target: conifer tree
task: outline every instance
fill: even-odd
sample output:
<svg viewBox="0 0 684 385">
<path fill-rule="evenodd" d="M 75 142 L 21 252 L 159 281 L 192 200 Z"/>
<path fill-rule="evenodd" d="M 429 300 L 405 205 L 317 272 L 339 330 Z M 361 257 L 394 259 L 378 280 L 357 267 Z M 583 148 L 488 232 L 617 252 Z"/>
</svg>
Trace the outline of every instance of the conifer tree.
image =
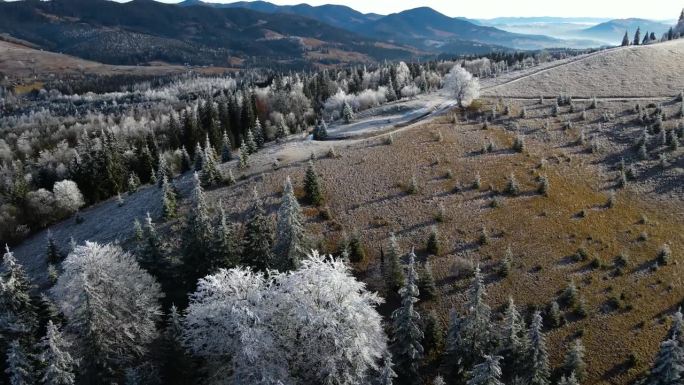
<svg viewBox="0 0 684 385">
<path fill-rule="evenodd" d="M 173 185 L 171 184 L 165 175 L 162 181 L 162 211 L 164 219 L 169 219 L 175 217 L 177 213 L 177 198 L 174 189 Z"/>
<path fill-rule="evenodd" d="M 567 377 L 563 374 L 559 380 L 558 385 L 580 385 L 580 384 L 576 377 L 574 373 L 572 373 Z"/>
<path fill-rule="evenodd" d="M 218 185 L 221 182 L 222 178 L 217 166 L 217 161 L 212 147 L 207 145 L 204 149 L 203 154 L 202 167 L 200 176 L 202 183 L 205 187 Z"/>
<path fill-rule="evenodd" d="M 403 268 L 400 258 L 399 248 L 395 234 L 391 232 L 389 239 L 389 245 L 386 256 L 387 262 L 385 273 L 385 280 L 386 286 L 389 292 L 394 293 L 400 289 L 405 279 Z"/>
<path fill-rule="evenodd" d="M 245 230 L 242 247 L 242 262 L 258 270 L 263 270 L 276 268 L 276 264 L 274 259 L 272 250 L 273 238 L 273 232 L 270 219 L 266 212 L 255 188 L 254 192 L 253 203 L 250 216 L 245 226 Z"/>
<path fill-rule="evenodd" d="M 424 340 L 423 345 L 426 353 L 438 351 L 443 344 L 444 336 L 443 329 L 435 311 L 434 310 L 427 313 L 425 317 L 424 336 Z"/>
<path fill-rule="evenodd" d="M 501 356 L 484 355 L 484 361 L 474 366 L 472 372 L 471 379 L 466 383 L 469 385 L 503 385 L 500 379 L 502 373 L 499 362 L 502 358 Z"/>
<path fill-rule="evenodd" d="M 437 375 L 434 380 L 433 383 L 433 385 L 446 385 L 446 384 L 442 376 L 441 375 Z"/>
<path fill-rule="evenodd" d="M 246 146 L 245 142 L 243 141 L 240 147 L 239 158 L 239 168 L 244 169 L 248 168 L 249 166 L 249 153 Z"/>
<path fill-rule="evenodd" d="M 135 172 L 131 172 L 129 175 L 128 182 L 128 193 L 132 193 L 136 192 L 139 187 L 141 182 L 139 178 Z"/>
<path fill-rule="evenodd" d="M 625 46 L 629 46 L 630 44 L 629 38 L 628 31 L 626 31 L 624 37 L 623 37 L 621 45 L 624 47 Z"/>
<path fill-rule="evenodd" d="M 436 226 L 432 226 L 430 234 L 428 238 L 426 248 L 427 252 L 433 255 L 439 255 L 440 251 L 440 243 L 438 230 Z"/>
<path fill-rule="evenodd" d="M 306 199 L 308 203 L 318 206 L 323 202 L 323 195 L 319 180 L 317 175 L 312 161 L 309 161 L 304 180 L 304 187 Z"/>
<path fill-rule="evenodd" d="M 380 376 L 378 380 L 378 385 L 393 385 L 393 380 L 398 376 L 393 369 L 393 365 L 390 354 L 385 355 L 383 364 L 380 370 Z"/>
<path fill-rule="evenodd" d="M 347 101 L 345 101 L 343 106 L 342 113 L 343 118 L 345 123 L 349 124 L 350 123 L 354 120 L 354 113 L 352 109 L 352 108 Z"/>
<path fill-rule="evenodd" d="M 253 154 L 257 152 L 258 148 L 255 140 L 254 135 L 251 129 L 250 128 L 247 132 L 245 144 L 246 144 L 246 148 L 249 154 Z"/>
<path fill-rule="evenodd" d="M 59 263 L 62 259 L 62 255 L 50 230 L 48 228 L 47 235 L 47 247 L 46 258 L 48 263 L 52 264 Z"/>
<path fill-rule="evenodd" d="M 168 268 L 168 264 L 161 240 L 158 235 L 149 212 L 147 212 L 143 227 L 143 238 L 140 249 L 138 253 L 138 259 L 140 266 L 146 270 L 160 281 L 162 281 Z"/>
<path fill-rule="evenodd" d="M 437 291 L 435 282 L 431 266 L 429 261 L 426 261 L 423 266 L 420 270 L 419 277 L 419 289 L 423 296 L 425 298 L 429 299 L 435 296 Z"/>
<path fill-rule="evenodd" d="M 320 124 L 315 128 L 313 135 L 313 139 L 316 140 L 325 140 L 328 136 L 327 125 L 324 120 L 321 120 Z"/>
<path fill-rule="evenodd" d="M 224 163 L 229 161 L 232 160 L 232 145 L 230 140 L 226 131 L 224 129 L 222 137 L 221 157 L 221 161 Z"/>
<path fill-rule="evenodd" d="M 360 235 L 358 231 L 354 231 L 351 236 L 345 249 L 348 255 L 349 261 L 355 263 L 363 261 L 366 257 L 365 250 L 360 239 Z"/>
<path fill-rule="evenodd" d="M 204 153 L 202 148 L 199 142 L 197 142 L 196 145 L 194 152 L 194 171 L 201 171 L 203 167 Z"/>
<path fill-rule="evenodd" d="M 637 28 L 637 29 L 635 33 L 633 41 L 633 45 L 640 45 L 641 41 L 641 33 L 640 28 Z"/>
<path fill-rule="evenodd" d="M 646 382 L 647 385 L 674 385 L 681 384 L 682 380 L 682 375 L 684 371 L 684 358 L 682 349 L 675 339 L 669 339 L 661 343 L 660 348 L 650 371 L 650 375 Z"/>
<path fill-rule="evenodd" d="M 229 223 L 226 213 L 223 206 L 222 202 L 219 202 L 220 212 L 220 217 L 218 226 L 215 235 L 213 253 L 214 251 L 214 260 L 211 271 L 214 271 L 220 268 L 233 268 L 239 263 L 240 257 L 239 243 L 237 237 L 237 232 L 235 226 Z"/>
<path fill-rule="evenodd" d="M 512 297 L 509 297 L 509 301 L 504 314 L 503 326 L 501 336 L 499 354 L 504 357 L 502 364 L 504 373 L 508 378 L 523 377 L 525 374 L 523 369 L 526 363 L 526 356 L 529 345 L 529 341 L 524 320 L 518 311 Z"/>
<path fill-rule="evenodd" d="M 31 284 L 23 268 L 17 261 L 7 245 L 6 244 L 2 264 L 2 269 L 0 269 L 0 331 L 6 338 L 10 336 L 30 336 L 38 325 L 37 313 L 37 309 L 31 298 Z"/>
<path fill-rule="evenodd" d="M 181 146 L 181 173 L 183 173 L 191 170 L 192 166 L 192 160 L 185 146 Z"/>
<path fill-rule="evenodd" d="M 263 148 L 263 147 L 265 143 L 264 131 L 259 118 L 257 116 L 253 129 L 254 139 L 257 146 L 257 148 Z"/>
<path fill-rule="evenodd" d="M 279 270 L 284 271 L 293 270 L 299 267 L 301 259 L 306 256 L 305 246 L 306 242 L 303 223 L 304 220 L 300 205 L 297 201 L 291 181 L 289 176 L 285 180 L 283 196 L 278 213 L 276 232 L 277 236 L 275 246 L 275 252 L 278 259 Z"/>
<path fill-rule="evenodd" d="M 534 314 L 530 330 L 530 335 L 529 366 L 528 373 L 530 385 L 548 385 L 550 376 L 549 360 L 545 338 L 542 331 L 543 323 L 541 314 L 538 310 Z"/>
<path fill-rule="evenodd" d="M 187 220 L 183 236 L 183 256 L 188 282 L 194 284 L 198 278 L 203 277 L 209 273 L 211 266 L 211 254 L 212 226 L 209 216 L 208 207 L 198 173 L 194 173 L 194 185 L 191 199 L 192 205 L 187 217 Z"/>
<path fill-rule="evenodd" d="M 183 333 L 182 316 L 175 305 L 172 305 L 166 321 L 166 327 L 163 333 L 163 345 L 160 353 L 162 354 L 161 376 L 162 383 L 166 384 L 175 385 L 188 384 L 193 382 L 193 367 L 192 358 L 187 354 L 183 344 Z"/>
<path fill-rule="evenodd" d="M 418 379 L 418 371 L 419 361 L 422 357 L 424 350 L 421 343 L 424 336 L 420 326 L 420 315 L 414 310 L 414 304 L 418 301 L 419 291 L 417 284 L 417 273 L 415 269 L 415 255 L 412 251 L 409 255 L 406 278 L 404 286 L 400 290 L 401 306 L 392 313 L 393 327 L 393 343 L 392 347 L 397 361 L 397 367 L 400 371 L 401 378 L 409 383 Z"/>
<path fill-rule="evenodd" d="M 565 371 L 568 376 L 575 375 L 577 380 L 581 382 L 585 380 L 586 376 L 586 365 L 584 361 L 584 347 L 582 344 L 581 339 L 577 338 L 573 343 L 565 358 L 564 367 Z"/>
<path fill-rule="evenodd" d="M 7 351 L 5 372 L 8 376 L 10 385 L 31 385 L 35 384 L 35 378 L 30 358 L 18 339 L 14 339 L 9 345 Z"/>
<path fill-rule="evenodd" d="M 170 168 L 169 167 L 164 156 L 160 156 L 159 159 L 158 163 L 158 167 L 156 177 L 158 185 L 158 187 L 163 187 L 164 179 L 167 178 L 167 179 L 172 177 Z"/>
<path fill-rule="evenodd" d="M 70 385 L 75 384 L 75 371 L 77 363 L 68 352 L 71 344 L 65 339 L 58 327 L 54 324 L 52 320 L 49 320 L 46 327 L 46 334 L 42 339 L 38 345 L 39 353 L 39 359 L 43 368 L 41 375 L 41 383 L 47 385 Z"/>
</svg>

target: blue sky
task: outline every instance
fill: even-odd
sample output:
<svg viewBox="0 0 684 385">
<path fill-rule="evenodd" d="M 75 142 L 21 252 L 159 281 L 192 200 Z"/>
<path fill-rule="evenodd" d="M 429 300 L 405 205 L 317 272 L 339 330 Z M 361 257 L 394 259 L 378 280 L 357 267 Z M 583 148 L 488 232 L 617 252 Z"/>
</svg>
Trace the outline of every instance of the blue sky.
<svg viewBox="0 0 684 385">
<path fill-rule="evenodd" d="M 343 1 L 335 0 L 307 0 L 307 4 L 316 5 L 328 3 L 346 5 L 363 12 L 371 12 L 387 14 L 421 6 L 429 6 L 450 16 L 461 16 L 473 18 L 490 18 L 502 16 L 551 16 L 624 18 L 633 17 L 655 19 L 676 19 L 684 5 L 681 0 L 657 0 L 651 3 L 633 0 L 618 1 L 614 0 L 496 0 L 474 1 L 444 0 L 421 1 L 401 0 L 347 0 Z M 293 1 L 271 0 L 274 4 L 296 4 L 303 1 Z M 214 2 L 232 2 L 229 0 L 204 0 Z M 171 3 L 179 0 L 162 0 Z"/>
</svg>

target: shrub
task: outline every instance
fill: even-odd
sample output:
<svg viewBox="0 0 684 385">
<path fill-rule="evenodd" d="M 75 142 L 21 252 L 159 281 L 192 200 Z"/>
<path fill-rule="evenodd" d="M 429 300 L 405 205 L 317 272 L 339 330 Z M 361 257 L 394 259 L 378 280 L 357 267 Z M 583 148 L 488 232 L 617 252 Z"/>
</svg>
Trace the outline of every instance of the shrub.
<svg viewBox="0 0 684 385">
<path fill-rule="evenodd" d="M 426 251 L 430 254 L 435 255 L 439 255 L 440 251 L 440 245 L 439 234 L 436 226 L 432 226 L 431 231 L 428 238 L 426 246 Z"/>
<path fill-rule="evenodd" d="M 476 173 L 474 181 L 472 187 L 473 185 L 473 189 L 479 190 L 481 188 L 482 184 L 481 178 L 479 173 L 480 172 Z"/>
<path fill-rule="evenodd" d="M 525 143 L 524 139 L 525 138 L 520 135 L 518 135 L 515 139 L 512 148 L 515 152 L 522 153 L 525 149 Z"/>
<path fill-rule="evenodd" d="M 537 190 L 539 194 L 546 196 L 548 196 L 550 185 L 549 187 L 549 182 L 547 177 L 543 175 L 539 177 L 539 185 Z"/>
<path fill-rule="evenodd" d="M 658 264 L 663 266 L 668 264 L 671 260 L 672 254 L 671 250 L 668 244 L 664 244 L 661 248 L 658 253 L 657 260 Z"/>
<path fill-rule="evenodd" d="M 514 174 L 510 174 L 505 191 L 508 194 L 513 196 L 517 196 L 520 192 L 520 187 L 516 178 Z"/>
<path fill-rule="evenodd" d="M 418 193 L 419 189 L 417 181 L 414 174 L 414 176 L 412 176 L 406 189 L 406 192 L 411 195 L 416 194 Z"/>
</svg>

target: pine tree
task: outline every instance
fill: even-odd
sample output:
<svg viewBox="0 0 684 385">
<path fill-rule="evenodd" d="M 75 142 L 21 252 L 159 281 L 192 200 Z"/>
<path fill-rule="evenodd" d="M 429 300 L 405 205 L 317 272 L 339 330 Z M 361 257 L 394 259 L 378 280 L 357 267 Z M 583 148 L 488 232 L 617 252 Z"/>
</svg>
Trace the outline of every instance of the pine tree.
<svg viewBox="0 0 684 385">
<path fill-rule="evenodd" d="M 434 380 L 432 385 L 446 385 L 446 384 L 442 376 L 441 375 L 437 375 Z"/>
<path fill-rule="evenodd" d="M 321 120 L 320 124 L 316 127 L 314 131 L 313 138 L 315 140 L 325 140 L 328 136 L 327 125 L 324 120 Z"/>
<path fill-rule="evenodd" d="M 181 146 L 181 173 L 184 173 L 191 170 L 192 166 L 192 160 L 185 146 Z"/>
<path fill-rule="evenodd" d="M 360 235 L 358 231 L 354 231 L 348 243 L 348 249 L 345 250 L 348 252 L 348 257 L 350 262 L 357 263 L 365 260 L 366 254 L 360 238 Z"/>
<path fill-rule="evenodd" d="M 175 217 L 177 213 L 177 198 L 174 189 L 173 185 L 171 184 L 165 175 L 162 181 L 162 211 L 164 219 L 169 219 Z"/>
<path fill-rule="evenodd" d="M 172 385 L 189 384 L 193 382 L 193 367 L 192 358 L 187 354 L 183 344 L 183 333 L 182 316 L 175 305 L 172 305 L 166 321 L 166 327 L 163 333 L 163 344 L 160 352 L 162 357 L 161 374 L 162 383 Z"/>
<path fill-rule="evenodd" d="M 39 355 L 39 360 L 44 368 L 41 377 L 41 382 L 46 385 L 70 385 L 75 384 L 75 376 L 76 362 L 68 352 L 71 344 L 65 339 L 57 326 L 49 319 L 46 328 L 46 334 L 42 339 L 38 345 Z"/>
<path fill-rule="evenodd" d="M 258 148 L 255 140 L 254 135 L 251 129 L 247 131 L 247 132 L 245 144 L 246 144 L 246 148 L 249 154 L 253 154 L 257 152 Z"/>
<path fill-rule="evenodd" d="M 342 111 L 342 115 L 344 120 L 347 124 L 351 123 L 354 119 L 354 113 L 351 107 L 347 101 L 345 101 L 343 107 Z"/>
<path fill-rule="evenodd" d="M 205 276 L 209 273 L 211 266 L 211 254 L 212 226 L 209 216 L 208 207 L 198 173 L 194 173 L 194 184 L 191 201 L 192 205 L 187 217 L 187 220 L 183 236 L 183 251 L 184 265 L 186 269 L 186 275 L 189 284 L 194 284 L 197 279 Z"/>
<path fill-rule="evenodd" d="M 30 336 L 38 325 L 37 309 L 31 298 L 31 284 L 23 268 L 17 261 L 7 245 L 6 245 L 0 276 L 0 331 L 6 338 L 13 335 L 20 336 Z"/>
<path fill-rule="evenodd" d="M 420 316 L 414 309 L 414 304 L 418 301 L 419 291 L 417 285 L 417 274 L 415 268 L 415 255 L 412 251 L 409 255 L 405 284 L 399 292 L 401 299 L 401 306 L 392 313 L 393 327 L 393 343 L 392 347 L 394 351 L 401 377 L 408 382 L 415 381 L 418 377 L 418 371 L 419 361 L 422 357 L 424 350 L 421 343 L 424 336 L 420 326 Z"/>
<path fill-rule="evenodd" d="M 573 373 L 580 382 L 584 381 L 586 377 L 586 365 L 584 361 L 584 347 L 582 344 L 581 339 L 577 338 L 573 343 L 565 358 L 564 367 L 565 371 L 570 377 Z"/>
<path fill-rule="evenodd" d="M 225 211 L 222 202 L 219 202 L 220 212 L 220 220 L 215 235 L 213 252 L 214 254 L 214 259 L 211 270 L 215 271 L 220 268 L 233 268 L 239 263 L 240 257 L 239 243 L 237 237 L 237 232 L 234 226 L 229 222 Z"/>
<path fill-rule="evenodd" d="M 170 168 L 169 167 L 164 156 L 160 156 L 159 159 L 158 163 L 158 167 L 156 177 L 158 185 L 158 187 L 163 187 L 163 182 L 166 177 L 167 179 L 172 177 Z"/>
<path fill-rule="evenodd" d="M 669 339 L 661 343 L 660 348 L 650 371 L 650 375 L 646 383 L 648 385 L 677 385 L 682 383 L 682 374 L 684 371 L 684 356 L 682 350 L 675 339 Z"/>
<path fill-rule="evenodd" d="M 18 339 L 14 339 L 9 345 L 7 351 L 5 372 L 8 376 L 10 385 L 33 385 L 35 382 L 34 374 L 30 359 L 24 348 Z"/>
<path fill-rule="evenodd" d="M 217 160 L 213 149 L 210 145 L 206 145 L 203 152 L 202 163 L 202 167 L 200 176 L 202 183 L 205 187 L 218 185 L 222 180 L 222 178 L 217 166 Z"/>
<path fill-rule="evenodd" d="M 503 371 L 508 378 L 521 377 L 525 376 L 524 367 L 526 362 L 529 343 L 525 323 L 517 309 L 512 297 L 509 297 L 508 305 L 504 313 L 504 317 L 500 343 L 499 354 L 504 357 L 503 362 Z"/>
<path fill-rule="evenodd" d="M 141 182 L 139 178 L 135 172 L 131 172 L 129 175 L 128 182 L 128 193 L 132 193 L 136 192 L 139 187 Z"/>
<path fill-rule="evenodd" d="M 246 146 L 245 142 L 243 141 L 240 147 L 239 158 L 239 168 L 241 169 L 245 169 L 249 167 L 249 153 Z"/>
<path fill-rule="evenodd" d="M 443 329 L 440 323 L 434 310 L 427 313 L 425 317 L 424 338 L 423 345 L 426 353 L 431 352 L 437 352 L 441 347 L 443 345 L 444 335 Z"/>
<path fill-rule="evenodd" d="M 380 376 L 378 380 L 378 385 L 393 385 L 393 379 L 397 377 L 397 375 L 393 369 L 393 365 L 390 354 L 386 354 L 385 356 L 383 365 L 380 370 Z"/>
<path fill-rule="evenodd" d="M 637 30 L 635 33 L 633 41 L 633 45 L 640 45 L 641 41 L 641 33 L 640 28 L 637 28 Z"/>
<path fill-rule="evenodd" d="M 232 160 L 232 145 L 230 140 L 226 131 L 224 129 L 222 137 L 221 157 L 221 161 L 224 163 L 229 161 Z"/>
<path fill-rule="evenodd" d="M 439 234 L 436 226 L 432 226 L 431 231 L 429 237 L 427 241 L 426 249 L 429 254 L 434 255 L 439 255 L 440 251 L 440 245 Z"/>
<path fill-rule="evenodd" d="M 257 116 L 253 129 L 254 139 L 257 146 L 257 148 L 263 148 L 263 147 L 265 143 L 265 139 L 263 130 L 262 126 L 258 117 Z"/>
<path fill-rule="evenodd" d="M 500 379 L 502 373 L 499 362 L 502 358 L 501 356 L 484 355 L 484 361 L 474 366 L 472 372 L 471 379 L 466 383 L 469 385 L 503 385 Z"/>
<path fill-rule="evenodd" d="M 290 177 L 288 176 L 285 182 L 283 195 L 278 214 L 276 230 L 277 237 L 275 247 L 275 251 L 276 255 L 279 260 L 279 270 L 284 271 L 293 270 L 298 268 L 302 259 L 306 256 L 305 246 L 306 242 L 303 223 L 304 220 L 301 208 L 295 196 Z"/>
<path fill-rule="evenodd" d="M 429 299 L 435 296 L 437 291 L 435 282 L 431 266 L 429 261 L 426 261 L 423 266 L 420 270 L 419 277 L 419 289 L 422 294 L 424 298 Z"/>
<path fill-rule="evenodd" d="M 59 263 L 62 259 L 62 255 L 50 230 L 48 228 L 47 235 L 47 247 L 46 258 L 48 263 L 51 264 Z"/>
<path fill-rule="evenodd" d="M 628 31 L 626 31 L 621 44 L 624 48 L 624 46 L 629 46 L 630 44 L 628 33 Z"/>
<path fill-rule="evenodd" d="M 534 314 L 529 334 L 530 345 L 529 356 L 529 366 L 528 373 L 530 385 L 548 385 L 550 376 L 549 359 L 546 345 L 545 338 L 542 332 L 543 323 L 541 313 L 537 310 Z"/>
<path fill-rule="evenodd" d="M 312 161 L 309 161 L 304 180 L 304 187 L 306 199 L 308 203 L 318 206 L 323 203 L 323 195 L 319 180 L 317 175 Z"/>
<path fill-rule="evenodd" d="M 273 235 L 270 218 L 265 211 L 263 204 L 255 188 L 254 192 L 253 203 L 250 216 L 245 226 L 245 231 L 243 239 L 242 254 L 242 262 L 258 270 L 265 270 L 277 267 L 272 253 Z"/>
<path fill-rule="evenodd" d="M 162 282 L 165 277 L 165 275 L 168 270 L 168 262 L 160 239 L 157 233 L 153 222 L 149 212 L 147 212 L 143 227 L 143 238 L 137 257 L 140 266 L 146 270 L 152 275 Z"/>
<path fill-rule="evenodd" d="M 202 148 L 199 142 L 197 142 L 195 147 L 194 154 L 194 171 L 201 171 L 203 167 L 204 153 Z"/>
<path fill-rule="evenodd" d="M 387 267 L 385 273 L 385 278 L 386 286 L 389 292 L 394 293 L 400 289 L 405 279 L 403 268 L 400 259 L 399 247 L 394 233 L 390 233 L 389 246 L 386 256 L 387 260 Z"/>
</svg>

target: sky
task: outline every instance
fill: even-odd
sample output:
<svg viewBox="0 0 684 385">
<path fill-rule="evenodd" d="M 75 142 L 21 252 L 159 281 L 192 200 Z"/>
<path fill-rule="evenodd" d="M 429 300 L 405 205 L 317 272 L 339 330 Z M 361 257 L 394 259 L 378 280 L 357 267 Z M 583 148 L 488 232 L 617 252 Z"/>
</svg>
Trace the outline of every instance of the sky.
<svg viewBox="0 0 684 385">
<path fill-rule="evenodd" d="M 482 18 L 532 16 L 595 17 L 608 18 L 627 18 L 632 17 L 662 20 L 669 20 L 677 18 L 684 4 L 681 0 L 657 0 L 652 3 L 645 3 L 640 0 L 496 0 L 475 1 L 463 0 L 440 0 L 422 1 L 400 0 L 312 0 L 304 1 L 292 0 L 288 1 L 276 0 L 269 0 L 273 3 L 283 5 L 295 4 L 305 2 L 312 5 L 331 4 L 345 5 L 365 13 L 372 12 L 382 14 L 387 14 L 421 6 L 429 6 L 451 17 L 461 16 L 471 18 Z M 230 2 L 238 0 L 204 0 L 211 2 Z M 161 0 L 170 4 L 179 0 Z"/>
</svg>

